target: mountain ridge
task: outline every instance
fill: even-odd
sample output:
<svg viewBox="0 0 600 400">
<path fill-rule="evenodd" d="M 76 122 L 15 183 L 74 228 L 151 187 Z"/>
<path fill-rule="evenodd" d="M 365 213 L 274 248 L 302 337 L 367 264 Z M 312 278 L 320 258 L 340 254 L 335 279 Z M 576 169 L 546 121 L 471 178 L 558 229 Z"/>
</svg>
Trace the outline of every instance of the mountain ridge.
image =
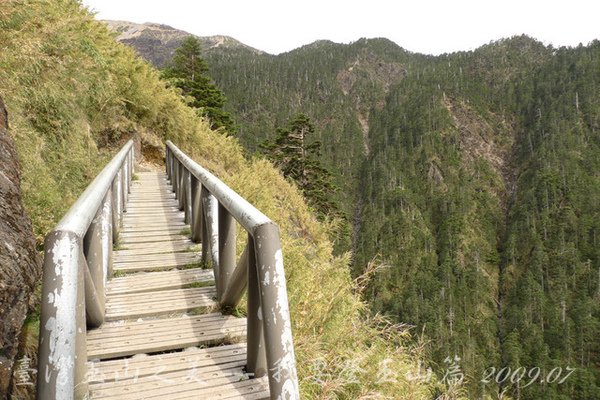
<svg viewBox="0 0 600 400">
<path fill-rule="evenodd" d="M 346 45 L 322 40 L 276 56 L 255 54 L 231 48 L 215 48 L 205 54 L 213 79 L 229 99 L 228 108 L 240 124 L 239 138 L 249 152 L 253 152 L 296 112 L 306 113 L 316 125 L 315 139 L 322 141 L 322 161 L 335 173 L 346 213 L 355 216 L 350 244 L 340 239 L 340 251 L 352 248 L 354 273 L 359 276 L 375 257 L 388 267 L 375 274 L 366 294 L 374 308 L 401 323 L 411 323 L 431 341 L 433 357 L 441 367 L 447 357 L 461 357 L 471 397 L 480 398 L 503 391 L 502 385 L 481 385 L 476 378 L 490 368 L 529 368 L 535 366 L 548 371 L 567 365 L 579 367 L 572 379 L 561 386 L 544 385 L 512 386 L 508 392 L 521 400 L 575 398 L 580 400 L 600 397 L 599 346 L 591 339 L 600 335 L 600 286 L 595 285 L 600 264 L 596 241 L 600 234 L 600 213 L 596 199 L 600 194 L 597 161 L 600 157 L 600 94 L 600 42 L 596 41 L 585 47 L 556 49 L 523 34 L 493 42 L 472 50 L 434 56 L 412 53 L 385 39 L 361 39 Z"/>
</svg>

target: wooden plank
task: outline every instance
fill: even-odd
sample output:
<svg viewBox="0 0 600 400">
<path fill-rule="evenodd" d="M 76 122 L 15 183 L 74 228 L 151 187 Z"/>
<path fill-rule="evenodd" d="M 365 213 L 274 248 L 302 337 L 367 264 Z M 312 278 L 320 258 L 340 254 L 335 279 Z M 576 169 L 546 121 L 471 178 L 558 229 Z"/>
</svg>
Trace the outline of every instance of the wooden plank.
<svg viewBox="0 0 600 400">
<path fill-rule="evenodd" d="M 144 243 L 153 242 L 165 242 L 182 240 L 188 237 L 177 233 L 176 235 L 147 235 L 146 237 L 140 236 L 142 237 L 126 237 L 119 240 L 119 244 L 126 247 L 130 244 Z"/>
<path fill-rule="evenodd" d="M 205 308 L 213 308 L 218 304 L 213 300 L 216 295 L 216 290 L 214 286 L 207 287 L 156 291 L 151 293 L 140 293 L 114 294 L 107 297 L 106 306 L 106 320 L 110 321 L 143 317 L 151 315 L 158 315 L 195 309 L 200 307 Z"/>
<path fill-rule="evenodd" d="M 168 260 L 148 261 L 117 263 L 113 264 L 113 271 L 133 272 L 146 271 L 187 267 L 197 267 L 201 260 L 200 254 L 194 253 L 172 253 L 174 259 Z"/>
<path fill-rule="evenodd" d="M 245 318 L 226 317 L 221 315 L 208 314 L 194 317 L 183 316 L 178 318 L 163 318 L 158 320 L 122 322 L 113 325 L 106 324 L 97 329 L 88 332 L 87 341 L 88 359 L 100 359 L 113 358 L 141 353 L 151 353 L 221 342 L 228 338 L 245 338 L 246 322 Z"/>
<path fill-rule="evenodd" d="M 116 263 L 126 263 L 148 261 L 169 261 L 176 260 L 179 255 L 190 254 L 200 256 L 200 251 L 181 251 L 179 252 L 173 252 L 154 254 L 143 254 L 137 253 L 129 254 L 118 254 L 113 257 L 113 261 Z M 195 259 L 197 257 L 190 257 Z"/>
<path fill-rule="evenodd" d="M 159 272 L 144 273 L 146 272 L 132 274 L 124 277 L 114 278 L 108 282 L 106 290 L 107 295 L 114 294 L 134 293 L 162 289 L 177 288 L 197 282 L 209 282 L 214 281 L 214 277 L 212 269 L 208 269 L 192 268 L 194 269 L 175 270 Z"/>
<path fill-rule="evenodd" d="M 242 399 L 251 398 L 260 399 L 269 398 L 268 389 L 268 380 L 263 378 L 242 380 L 238 379 L 225 379 L 211 380 L 205 383 L 192 381 L 186 384 L 181 384 L 174 387 L 176 391 L 163 392 L 155 391 L 149 392 L 142 398 L 147 399 L 159 399 L 167 393 L 170 400 L 197 399 Z M 126 400 L 139 399 L 141 397 L 133 397 Z M 249 396 L 256 395 L 253 397 Z"/>
<path fill-rule="evenodd" d="M 92 329 L 87 332 L 87 339 L 97 340 L 108 337 L 112 335 L 121 337 L 133 331 L 145 329 L 157 330 L 164 328 L 186 326 L 193 324 L 197 324 L 215 321 L 225 321 L 229 319 L 236 318 L 229 316 L 225 316 L 219 313 L 212 313 L 196 316 L 184 316 L 173 318 L 151 319 L 140 321 L 131 321 L 124 323 L 107 323 L 98 328 Z"/>
<path fill-rule="evenodd" d="M 139 379 L 135 383 L 133 378 L 124 385 L 114 385 L 101 389 L 91 388 L 93 392 L 92 398 L 104 399 L 117 398 L 125 400 L 132 400 L 156 398 L 169 399 L 183 395 L 188 396 L 196 394 L 195 398 L 212 398 L 213 393 L 221 392 L 228 394 L 233 391 L 244 391 L 244 388 L 255 387 L 251 392 L 257 392 L 263 386 L 245 376 L 242 366 L 232 367 L 206 372 L 193 369 L 179 373 L 165 374 Z M 211 397 L 199 397 L 200 390 Z M 219 396 L 214 398 L 223 398 Z"/>
<path fill-rule="evenodd" d="M 107 284 L 106 321 L 100 328 L 87 331 L 88 359 L 103 359 L 88 364 L 91 371 L 90 394 L 93 399 L 194 399 L 198 398 L 239 399 L 261 399 L 269 397 L 267 378 L 248 380 L 243 371 L 246 361 L 246 344 L 242 343 L 204 349 L 194 347 L 244 339 L 246 331 L 246 320 L 216 313 L 156 318 L 160 315 L 214 307 L 215 286 L 183 288 L 194 283 L 214 283 L 213 271 L 196 268 L 181 268 L 200 262 L 200 247 L 180 232 L 189 229 L 169 181 L 163 172 L 137 172 L 137 180 L 132 183 L 119 240 L 120 250 L 113 252 L 113 270 L 132 274 L 111 279 Z M 136 321 L 130 320 L 110 321 L 115 319 L 141 318 Z M 165 269 L 160 272 L 138 272 Z M 114 358 L 134 356 L 123 360 Z"/>
<path fill-rule="evenodd" d="M 116 250 L 114 254 L 118 252 L 119 254 L 123 251 L 130 251 L 138 249 L 153 248 L 161 247 L 164 248 L 169 248 L 170 246 L 174 246 L 186 244 L 190 246 L 197 245 L 189 239 L 179 239 L 181 240 L 176 240 L 165 242 L 132 243 L 131 243 L 126 246 L 122 245 L 123 244 L 118 245 L 124 248 L 120 250 Z"/>
<path fill-rule="evenodd" d="M 91 383 L 103 383 L 114 381 L 120 378 L 125 378 L 134 372 L 138 377 L 142 377 L 159 373 L 165 373 L 185 370 L 190 368 L 217 365 L 246 359 L 246 343 L 234 344 L 202 349 L 194 347 L 186 349 L 180 352 L 174 352 L 154 355 L 150 356 L 146 355 L 130 358 L 114 360 L 90 362 L 88 364 L 88 368 L 96 373 L 95 379 L 90 380 Z"/>
<path fill-rule="evenodd" d="M 189 241 L 172 241 L 174 242 L 160 243 L 143 243 L 150 245 L 146 246 L 132 246 L 134 245 L 123 246 L 121 250 L 118 251 L 121 256 L 139 255 L 160 254 L 172 252 L 191 251 L 199 252 L 199 244 Z M 151 244 L 155 244 L 155 246 L 151 246 Z"/>
</svg>

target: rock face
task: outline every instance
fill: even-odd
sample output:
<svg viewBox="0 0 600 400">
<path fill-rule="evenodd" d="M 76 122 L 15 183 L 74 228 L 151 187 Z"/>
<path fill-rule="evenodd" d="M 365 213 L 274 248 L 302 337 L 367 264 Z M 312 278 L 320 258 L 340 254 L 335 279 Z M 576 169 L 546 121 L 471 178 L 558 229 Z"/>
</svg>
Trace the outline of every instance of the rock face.
<svg viewBox="0 0 600 400">
<path fill-rule="evenodd" d="M 9 387 L 13 366 L 18 349 L 20 332 L 28 311 L 30 299 L 41 273 L 41 260 L 35 249 L 35 242 L 30 219 L 26 214 L 21 201 L 20 178 L 19 166 L 13 140 L 8 134 L 8 118 L 6 109 L 0 97 L 0 398 L 6 398 Z"/>
<path fill-rule="evenodd" d="M 162 68 L 166 66 L 173 56 L 176 49 L 180 46 L 183 39 L 189 36 L 195 36 L 187 32 L 176 29 L 167 25 L 151 23 L 137 24 L 125 21 L 115 21 L 105 20 L 104 22 L 108 25 L 109 29 L 117 33 L 117 40 L 130 46 L 145 59 L 149 61 L 157 68 Z M 200 41 L 202 49 L 206 52 L 216 48 L 239 48 L 244 49 L 252 53 L 262 54 L 263 52 L 246 45 L 228 36 L 216 35 L 218 36 L 196 36 Z"/>
</svg>

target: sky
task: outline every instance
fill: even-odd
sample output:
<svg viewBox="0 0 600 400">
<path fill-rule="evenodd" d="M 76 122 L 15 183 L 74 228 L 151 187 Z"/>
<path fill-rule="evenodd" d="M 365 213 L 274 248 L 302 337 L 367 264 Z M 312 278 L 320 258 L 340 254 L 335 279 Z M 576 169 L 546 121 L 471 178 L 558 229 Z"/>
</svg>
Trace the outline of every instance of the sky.
<svg viewBox="0 0 600 400">
<path fill-rule="evenodd" d="M 409 51 L 436 55 L 461 50 L 471 50 L 491 41 L 524 33 L 553 46 L 576 46 L 580 43 L 586 44 L 595 39 L 600 39 L 600 0 L 407 0 L 385 1 L 381 0 L 345 1 L 308 0 L 298 1 L 276 0 L 161 0 L 83 0 L 84 4 L 97 13 L 97 18 L 129 21 L 138 23 L 151 22 L 166 24 L 199 36 L 227 35 L 255 48 L 274 54 L 285 52 L 317 40 L 326 39 L 341 43 L 348 43 L 363 38 L 386 37 Z"/>
</svg>

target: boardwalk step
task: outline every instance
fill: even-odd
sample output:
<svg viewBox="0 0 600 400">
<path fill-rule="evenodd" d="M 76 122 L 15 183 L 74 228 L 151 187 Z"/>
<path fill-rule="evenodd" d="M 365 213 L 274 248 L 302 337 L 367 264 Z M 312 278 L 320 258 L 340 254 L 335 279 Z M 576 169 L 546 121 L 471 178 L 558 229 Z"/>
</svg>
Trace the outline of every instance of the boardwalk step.
<svg viewBox="0 0 600 400">
<path fill-rule="evenodd" d="M 142 293 L 114 294 L 107 297 L 106 306 L 106 320 L 111 321 L 123 319 L 128 319 L 165 314 L 172 314 L 177 312 L 186 311 L 198 308 L 210 309 L 216 307 L 216 303 L 214 299 L 216 296 L 216 290 L 214 286 L 207 287 L 156 291 L 151 293 Z"/>
<path fill-rule="evenodd" d="M 88 370 L 90 399 L 134 400 L 151 399 L 269 399 L 269 387 L 267 378 L 251 379 L 244 373 L 247 360 L 245 337 L 247 320 L 210 312 L 216 307 L 213 270 L 199 268 L 201 245 L 189 239 L 190 226 L 184 222 L 184 213 L 179 210 L 179 204 L 164 173 L 140 172 L 132 185 L 122 222 L 117 250 L 113 251 L 113 275 L 106 285 L 106 321 L 101 327 L 87 331 Z"/>
<path fill-rule="evenodd" d="M 246 343 L 234 344 L 201 349 L 195 347 L 187 348 L 180 352 L 172 352 L 148 356 L 144 355 L 136 357 L 114 360 L 88 362 L 88 368 L 93 372 L 90 376 L 90 384 L 104 384 L 129 378 L 149 376 L 210 366 L 215 366 L 240 361 L 246 361 Z"/>
<path fill-rule="evenodd" d="M 188 347 L 220 343 L 226 340 L 237 340 L 245 338 L 246 330 L 246 319 L 214 313 L 196 316 L 184 316 L 141 321 L 121 321 L 113 323 L 106 323 L 99 328 L 88 332 L 87 341 L 88 359 L 107 359 L 133 355 L 139 353 L 153 353 L 184 348 Z"/>
<path fill-rule="evenodd" d="M 193 269 L 176 270 L 160 272 L 154 272 L 146 273 L 144 272 L 132 274 L 122 277 L 114 278 L 108 282 L 106 291 L 107 295 L 131 293 L 178 288 L 194 283 L 212 282 L 214 279 L 213 271 L 197 268 L 191 268 Z"/>
<path fill-rule="evenodd" d="M 184 252 L 180 253 L 171 253 L 169 258 L 162 258 L 155 260 L 148 261 L 144 260 L 128 262 L 115 262 L 113 266 L 113 271 L 133 272 L 166 269 L 171 269 L 175 267 L 180 267 L 193 266 L 199 264 L 201 260 L 201 256 L 199 253 L 189 252 Z"/>
</svg>

